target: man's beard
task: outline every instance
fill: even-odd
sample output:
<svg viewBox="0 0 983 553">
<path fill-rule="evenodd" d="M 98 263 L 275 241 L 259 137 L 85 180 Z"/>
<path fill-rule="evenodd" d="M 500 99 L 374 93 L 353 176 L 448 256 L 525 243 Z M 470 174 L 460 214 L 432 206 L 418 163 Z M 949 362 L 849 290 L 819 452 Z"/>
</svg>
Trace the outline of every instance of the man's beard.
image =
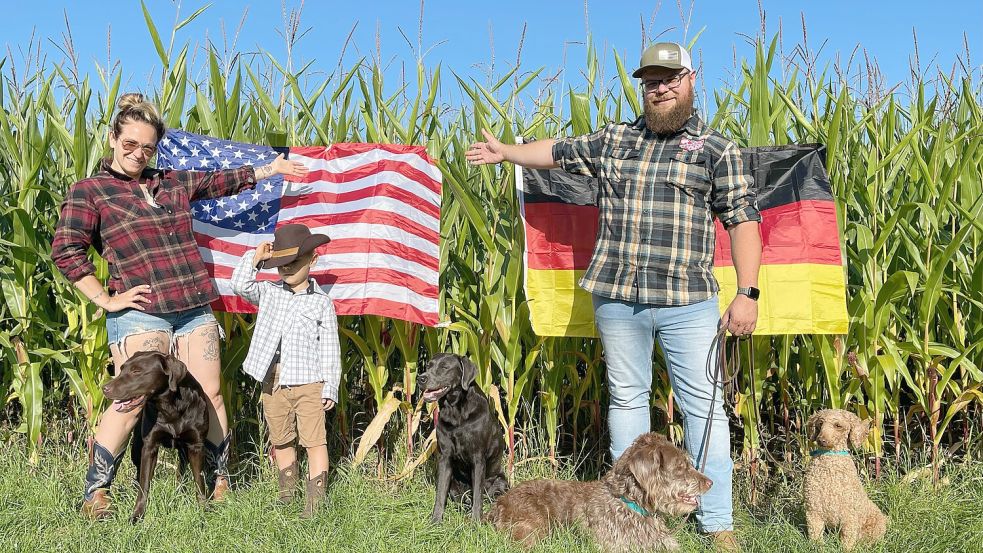
<svg viewBox="0 0 983 553">
<path fill-rule="evenodd" d="M 677 95 L 675 105 L 667 112 L 656 112 L 655 106 L 646 99 L 644 106 L 644 112 L 647 128 L 653 132 L 660 135 L 672 134 L 681 129 L 693 114 L 693 107 L 694 97 L 692 88 L 689 88 L 688 93 Z"/>
</svg>

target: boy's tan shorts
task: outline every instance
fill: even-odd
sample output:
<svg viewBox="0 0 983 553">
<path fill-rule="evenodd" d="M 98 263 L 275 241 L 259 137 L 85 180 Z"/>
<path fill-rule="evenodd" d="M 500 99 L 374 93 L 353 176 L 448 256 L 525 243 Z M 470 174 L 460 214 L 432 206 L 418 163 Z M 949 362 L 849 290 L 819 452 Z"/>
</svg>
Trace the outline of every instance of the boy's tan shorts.
<svg viewBox="0 0 983 553">
<path fill-rule="evenodd" d="M 264 382 L 261 398 L 264 414 L 273 447 L 281 447 L 289 445 L 299 438 L 299 444 L 306 448 L 321 446 L 326 444 L 325 415 L 321 401 L 322 383 L 318 382 L 294 386 L 278 386 L 278 367 L 269 372 L 275 374 Z"/>
</svg>

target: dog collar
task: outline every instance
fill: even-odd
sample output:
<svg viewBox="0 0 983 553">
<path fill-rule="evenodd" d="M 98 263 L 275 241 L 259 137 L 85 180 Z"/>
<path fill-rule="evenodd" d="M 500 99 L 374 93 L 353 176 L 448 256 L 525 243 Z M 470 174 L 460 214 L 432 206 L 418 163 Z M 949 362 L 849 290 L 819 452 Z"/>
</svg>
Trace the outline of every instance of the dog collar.
<svg viewBox="0 0 983 553">
<path fill-rule="evenodd" d="M 629 500 L 622 496 L 618 498 L 630 509 L 643 516 L 647 517 L 654 516 L 654 514 L 648 511 L 633 501 Z"/>
<path fill-rule="evenodd" d="M 815 457 L 826 455 L 838 455 L 847 456 L 850 454 L 848 450 L 835 450 L 821 449 L 817 449 L 810 452 L 810 456 Z"/>
</svg>

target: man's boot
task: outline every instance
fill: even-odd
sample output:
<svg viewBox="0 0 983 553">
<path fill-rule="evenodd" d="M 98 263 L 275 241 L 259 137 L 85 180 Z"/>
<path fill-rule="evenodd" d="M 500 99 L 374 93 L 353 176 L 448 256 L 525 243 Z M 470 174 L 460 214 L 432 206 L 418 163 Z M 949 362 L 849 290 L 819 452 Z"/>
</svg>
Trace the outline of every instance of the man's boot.
<svg viewBox="0 0 983 553">
<path fill-rule="evenodd" d="M 736 538 L 735 533 L 731 530 L 726 530 L 724 531 L 711 532 L 709 535 L 713 543 L 715 550 L 722 553 L 741 553 L 741 548 Z"/>
</svg>

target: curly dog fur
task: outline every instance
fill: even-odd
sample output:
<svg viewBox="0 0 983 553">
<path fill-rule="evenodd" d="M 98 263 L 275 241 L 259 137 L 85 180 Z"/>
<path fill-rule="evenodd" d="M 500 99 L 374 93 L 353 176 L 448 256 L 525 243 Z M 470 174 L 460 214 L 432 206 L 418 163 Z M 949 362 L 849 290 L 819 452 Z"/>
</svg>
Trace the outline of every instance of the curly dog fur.
<svg viewBox="0 0 983 553">
<path fill-rule="evenodd" d="M 660 515 L 685 515 L 698 506 L 698 497 L 710 489 L 711 481 L 694 468 L 687 455 L 658 433 L 647 433 L 639 437 L 601 480 L 589 482 L 546 480 L 536 480 L 523 483 L 499 498 L 485 518 L 499 530 L 528 546 L 533 545 L 557 527 L 579 524 L 587 528 L 603 551 L 612 552 L 650 551 L 656 549 L 676 550 L 679 546 Z M 630 507 L 626 500 L 632 502 L 647 513 L 640 513 Z"/>
<path fill-rule="evenodd" d="M 823 451 L 814 455 L 805 473 L 804 483 L 805 513 L 809 538 L 815 541 L 821 539 L 826 527 L 839 527 L 841 543 L 844 550 L 851 550 L 858 541 L 875 541 L 883 537 L 889 520 L 868 497 L 864 489 L 856 466 L 851 456 L 847 454 L 848 438 L 854 447 L 860 447 L 865 440 L 870 429 L 869 424 L 862 421 L 856 415 L 840 409 L 826 409 L 813 414 L 806 424 L 810 437 Z"/>
</svg>

